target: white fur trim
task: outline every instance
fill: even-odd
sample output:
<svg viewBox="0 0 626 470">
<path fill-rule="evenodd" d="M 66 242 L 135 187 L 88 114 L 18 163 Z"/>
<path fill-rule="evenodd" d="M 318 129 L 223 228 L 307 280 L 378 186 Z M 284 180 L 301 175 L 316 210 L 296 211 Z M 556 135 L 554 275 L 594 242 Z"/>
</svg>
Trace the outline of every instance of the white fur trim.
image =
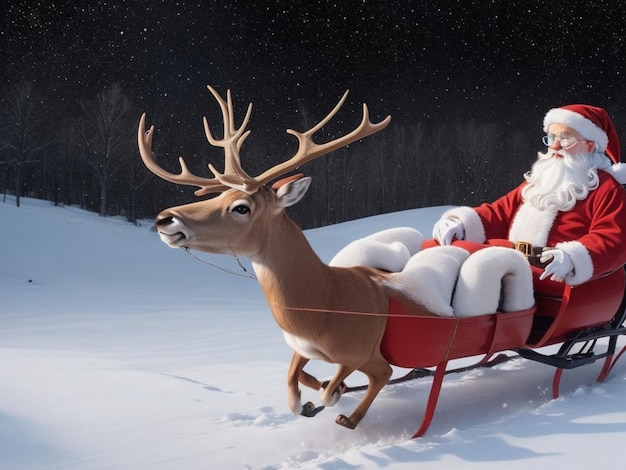
<svg viewBox="0 0 626 470">
<path fill-rule="evenodd" d="M 367 266 L 393 272 L 398 272 L 402 270 L 412 255 L 420 250 L 424 238 L 420 232 L 408 227 L 397 227 L 377 232 L 366 237 L 349 243 L 334 256 L 328 265 L 345 267 L 354 266 Z"/>
<path fill-rule="evenodd" d="M 549 234 L 555 220 L 557 213 L 538 209 L 529 203 L 523 203 L 520 207 L 515 215 L 509 231 L 509 240 L 515 242 L 522 241 L 530 243 L 536 246 L 546 246 Z"/>
<path fill-rule="evenodd" d="M 571 285 L 576 285 L 581 284 L 589 280 L 594 275 L 593 262 L 590 254 L 586 247 L 581 243 L 577 241 L 569 241 L 567 242 L 557 243 L 555 248 L 559 249 L 566 253 L 570 258 L 574 266 L 573 274 L 566 277 L 565 281 Z"/>
<path fill-rule="evenodd" d="M 522 253 L 508 248 L 494 246 L 483 249 L 471 254 L 461 267 L 452 305 L 456 317 L 465 317 L 495 313 L 500 307 L 503 312 L 517 311 L 531 308 L 534 304 L 533 285 L 532 273 L 528 262 Z M 499 307 L 501 297 L 503 304 Z"/>
<path fill-rule="evenodd" d="M 336 254 L 329 264 L 331 266 L 345 267 L 360 266 L 366 266 L 391 272 L 396 272 L 401 271 L 411 256 L 405 245 L 399 242 L 384 243 L 377 240 L 359 239 L 349 244 Z"/>
<path fill-rule="evenodd" d="M 422 243 L 424 239 L 423 235 L 416 229 L 409 227 L 395 227 L 379 231 L 367 236 L 366 240 L 375 240 L 385 243 L 401 242 L 407 249 L 411 256 L 421 250 Z"/>
<path fill-rule="evenodd" d="M 592 121 L 580 114 L 570 110 L 562 108 L 553 108 L 544 116 L 543 127 L 544 132 L 548 132 L 549 125 L 553 123 L 557 123 L 565 125 L 577 131 L 584 138 L 595 142 L 601 152 L 605 151 L 608 144 L 608 137 L 606 133 Z"/>
<path fill-rule="evenodd" d="M 423 306 L 430 312 L 436 315 L 446 317 L 453 317 L 454 313 L 451 305 L 453 293 L 461 265 L 468 258 L 469 254 L 466 250 L 453 246 L 439 246 L 424 250 L 414 255 L 409 261 L 402 272 L 390 274 L 388 286 L 401 292 L 406 295 L 419 305 Z"/>
<path fill-rule="evenodd" d="M 617 182 L 623 185 L 626 184 L 626 164 L 620 162 L 612 165 L 607 171 L 608 173 L 612 175 Z"/>
<path fill-rule="evenodd" d="M 485 242 L 486 237 L 482 221 L 474 209 L 468 206 L 460 206 L 446 211 L 442 216 L 442 218 L 454 219 L 458 220 L 463 224 L 465 235 L 465 240 L 481 243 Z"/>
</svg>

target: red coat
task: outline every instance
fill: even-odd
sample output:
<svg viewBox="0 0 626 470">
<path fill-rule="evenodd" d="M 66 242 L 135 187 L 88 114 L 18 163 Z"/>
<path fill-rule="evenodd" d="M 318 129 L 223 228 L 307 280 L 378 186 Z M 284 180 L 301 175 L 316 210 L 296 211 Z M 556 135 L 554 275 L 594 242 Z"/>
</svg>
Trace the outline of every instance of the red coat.
<svg viewBox="0 0 626 470">
<path fill-rule="evenodd" d="M 599 171 L 599 187 L 590 192 L 587 198 L 577 202 L 572 211 L 553 213 L 546 211 L 539 211 L 528 204 L 524 204 L 521 198 L 521 190 L 527 183 L 522 184 L 510 192 L 492 203 L 486 203 L 476 208 L 460 207 L 446 212 L 443 217 L 455 217 L 463 222 L 465 230 L 465 239 L 482 243 L 489 239 L 505 238 L 513 242 L 520 241 L 529 242 L 536 246 L 556 247 L 566 252 L 572 260 L 575 274 L 567 279 L 568 284 L 576 285 L 626 264 L 626 191 L 612 176 L 603 171 Z"/>
</svg>

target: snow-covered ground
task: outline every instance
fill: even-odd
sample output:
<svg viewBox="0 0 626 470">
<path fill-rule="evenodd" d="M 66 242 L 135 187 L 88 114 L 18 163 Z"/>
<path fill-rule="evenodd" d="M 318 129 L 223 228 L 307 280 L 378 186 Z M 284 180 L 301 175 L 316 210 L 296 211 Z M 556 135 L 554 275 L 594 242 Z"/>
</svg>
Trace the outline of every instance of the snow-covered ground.
<svg viewBox="0 0 626 470">
<path fill-rule="evenodd" d="M 46 201 L 23 199 L 20 209 L 10 199 L 0 207 L 0 469 L 210 469 L 262 468 L 271 469 L 314 468 L 328 469 L 367 468 L 481 469 L 582 468 L 623 463 L 622 446 L 626 439 L 626 360 L 618 364 L 606 383 L 593 384 L 600 364 L 564 372 L 561 399 L 551 399 L 552 367 L 517 359 L 496 367 L 447 376 L 433 424 L 424 438 L 409 440 L 420 421 L 429 390 L 430 378 L 385 387 L 358 428 L 352 432 L 333 423 L 337 414 L 352 411 L 361 393 L 346 394 L 336 407 L 324 410 L 313 419 L 291 415 L 286 405 L 285 378 L 291 354 L 255 280 L 230 275 L 163 245 L 147 223 L 137 227 L 116 218 L 105 218 L 70 207 L 54 207 Z M 427 234 L 443 208 L 430 208 L 379 216 L 306 232 L 314 248 L 326 262 L 345 243 L 374 231 L 395 226 L 414 226 Z M 306 369 L 323 378 L 332 376 L 333 366 L 316 361 Z M 233 259 L 202 254 L 203 258 L 236 271 Z M 319 403 L 318 392 L 303 388 L 303 398 Z M 350 385 L 364 384 L 364 377 L 358 373 L 348 379 Z"/>
</svg>

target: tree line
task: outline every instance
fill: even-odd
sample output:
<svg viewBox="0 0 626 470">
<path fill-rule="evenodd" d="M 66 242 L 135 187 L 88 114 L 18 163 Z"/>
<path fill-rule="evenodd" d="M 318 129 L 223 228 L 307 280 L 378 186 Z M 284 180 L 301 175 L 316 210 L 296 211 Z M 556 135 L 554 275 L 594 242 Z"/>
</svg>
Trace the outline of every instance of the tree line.
<svg viewBox="0 0 626 470">
<path fill-rule="evenodd" d="M 291 216 L 304 228 L 311 228 L 393 211 L 448 204 L 476 204 L 497 197 L 517 184 L 536 156 L 537 148 L 521 130 L 513 133 L 501 124 L 470 119 L 463 122 L 392 124 L 381 132 L 309 163 L 301 170 L 314 179 L 305 201 L 289 209 Z M 54 204 L 74 205 L 103 215 L 122 215 L 132 222 L 152 217 L 165 207 L 193 201 L 193 189 L 165 182 L 150 173 L 140 159 L 136 141 L 139 112 L 119 84 L 115 84 L 57 114 L 47 103 L 46 99 L 30 83 L 19 83 L 7 90 L 1 98 L 0 131 L 0 186 L 5 202 L 7 194 L 14 195 L 17 206 L 23 196 L 51 200 Z M 295 150 L 294 139 L 278 143 L 267 138 L 250 137 L 242 149 L 242 165 L 252 176 L 289 157 Z M 186 163 L 195 174 L 210 176 L 207 167 L 209 161 L 219 168 L 224 159 L 220 149 L 211 148 L 206 140 L 184 143 Z M 160 165 L 178 173 L 176 154 L 181 139 L 159 124 L 153 151 Z M 336 138 L 323 129 L 316 138 L 319 142 Z M 310 129 L 316 122 L 302 122 L 302 129 Z M 270 154 L 278 155 L 279 161 L 271 161 Z"/>
</svg>

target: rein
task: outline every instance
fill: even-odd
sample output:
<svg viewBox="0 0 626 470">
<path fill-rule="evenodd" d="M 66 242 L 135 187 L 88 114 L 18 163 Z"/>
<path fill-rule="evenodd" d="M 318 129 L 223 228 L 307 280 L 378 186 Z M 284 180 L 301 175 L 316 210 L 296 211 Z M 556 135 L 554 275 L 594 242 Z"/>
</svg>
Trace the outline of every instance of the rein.
<svg viewBox="0 0 626 470">
<path fill-rule="evenodd" d="M 330 313 L 339 314 L 360 316 L 383 317 L 424 318 L 458 319 L 458 317 L 443 317 L 419 315 L 409 315 L 402 313 L 384 313 L 368 312 L 345 310 L 323 309 L 304 307 L 290 307 L 278 305 L 270 305 L 270 308 L 282 308 L 287 310 L 300 311 L 307 311 L 315 313 Z"/>
<path fill-rule="evenodd" d="M 238 256 L 233 251 L 233 255 L 237 263 L 243 272 L 243 274 L 239 273 L 202 259 L 197 256 L 190 251 L 192 250 L 184 246 L 183 248 L 191 257 L 200 262 L 208 265 L 218 269 L 229 274 L 241 277 L 253 279 L 258 279 L 255 275 L 249 272 L 247 268 L 243 265 Z"/>
<path fill-rule="evenodd" d="M 294 311 L 306 311 L 316 313 L 329 313 L 358 316 L 381 317 L 411 317 L 410 315 L 399 313 L 394 313 L 386 312 L 382 313 L 345 310 L 323 309 L 304 307 L 291 307 L 280 305 L 270 305 L 270 308 L 281 308 Z M 231 248 L 234 257 L 238 265 L 244 273 L 237 272 L 200 258 L 196 255 L 187 247 L 182 247 L 191 257 L 200 262 L 218 269 L 223 272 L 240 277 L 254 279 L 258 279 L 254 274 L 249 272 L 247 268 L 243 265 L 239 258 Z"/>
</svg>

